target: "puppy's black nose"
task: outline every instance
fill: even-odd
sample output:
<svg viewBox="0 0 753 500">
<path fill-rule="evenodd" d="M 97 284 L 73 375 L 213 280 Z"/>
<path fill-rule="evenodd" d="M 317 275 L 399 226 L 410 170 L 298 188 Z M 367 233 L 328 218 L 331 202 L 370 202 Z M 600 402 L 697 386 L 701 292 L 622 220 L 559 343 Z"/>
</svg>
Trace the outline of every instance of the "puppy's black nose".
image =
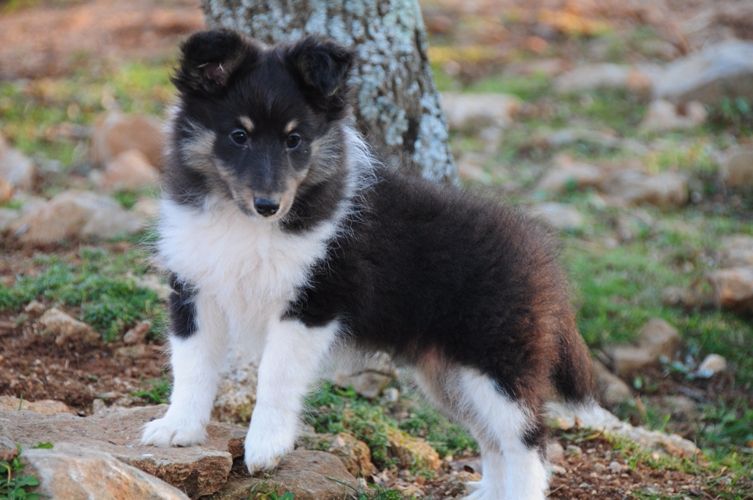
<svg viewBox="0 0 753 500">
<path fill-rule="evenodd" d="M 279 207 L 278 203 L 272 200 L 265 198 L 254 198 L 254 206 L 258 214 L 267 217 L 274 215 L 278 211 Z"/>
</svg>

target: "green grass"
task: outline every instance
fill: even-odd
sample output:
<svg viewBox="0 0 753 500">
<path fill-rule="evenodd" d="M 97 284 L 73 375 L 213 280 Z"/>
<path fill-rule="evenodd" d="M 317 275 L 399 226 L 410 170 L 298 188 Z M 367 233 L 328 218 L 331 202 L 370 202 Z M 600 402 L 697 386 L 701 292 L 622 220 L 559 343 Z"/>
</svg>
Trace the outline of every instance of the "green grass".
<svg viewBox="0 0 753 500">
<path fill-rule="evenodd" d="M 165 404 L 169 402 L 169 398 L 171 391 L 171 387 L 170 380 L 163 376 L 162 378 L 154 379 L 149 382 L 149 388 L 138 390 L 133 392 L 132 395 L 140 398 L 151 404 Z"/>
<path fill-rule="evenodd" d="M 144 274 L 148 268 L 145 256 L 139 251 L 133 250 L 122 253 L 112 253 L 103 249 L 84 247 L 78 253 L 79 261 L 74 263 L 66 262 L 54 255 L 37 256 L 37 265 L 41 268 L 38 274 L 19 276 L 13 285 L 0 284 L 0 311 L 19 311 L 26 304 L 35 299 L 62 305 L 78 311 L 78 317 L 99 331 L 105 340 L 114 340 L 132 326 L 144 319 L 151 319 L 153 332 L 157 334 L 164 322 L 163 305 L 154 291 L 138 286 L 133 276 Z"/>
<path fill-rule="evenodd" d="M 393 419 L 386 415 L 381 407 L 374 405 L 366 399 L 358 396 L 352 388 L 341 388 L 329 383 L 324 383 L 319 389 L 308 397 L 306 403 L 309 410 L 305 418 L 306 423 L 313 426 L 316 432 L 329 433 L 349 432 L 369 446 L 374 464 L 379 468 L 392 467 L 397 463 L 390 453 L 387 432 L 388 427 L 396 428 L 397 424 Z"/>
<path fill-rule="evenodd" d="M 0 114 L 3 118 L 3 135 L 14 145 L 27 154 L 56 160 L 65 167 L 86 161 L 84 142 L 80 140 L 73 140 L 63 132 L 66 126 L 91 126 L 96 117 L 105 111 L 104 101 L 125 112 L 140 112 L 161 115 L 173 94 L 172 86 L 169 81 L 171 61 L 153 61 L 149 62 L 130 62 L 119 67 L 99 70 L 88 68 L 62 78 L 46 78 L 28 81 L 10 81 L 0 82 Z"/>
<path fill-rule="evenodd" d="M 41 496 L 31 491 L 39 485 L 39 480 L 35 476 L 28 474 L 24 474 L 24 470 L 25 466 L 21 460 L 21 450 L 19 446 L 19 454 L 10 461 L 4 460 L 0 461 L 0 499 L 5 500 L 39 500 Z"/>
<path fill-rule="evenodd" d="M 450 422 L 431 407 L 424 405 L 419 405 L 411 412 L 407 419 L 400 421 L 399 428 L 414 436 L 423 437 L 439 454 L 441 458 L 449 455 L 455 455 L 473 453 L 479 453 L 478 445 L 464 429 Z"/>
<path fill-rule="evenodd" d="M 391 453 L 387 436 L 388 429 L 399 429 L 413 436 L 425 439 L 442 456 L 473 453 L 478 451 L 476 443 L 464 430 L 450 422 L 432 408 L 412 397 L 402 400 L 411 406 L 408 417 L 398 422 L 390 413 L 390 407 L 382 404 L 377 404 L 357 395 L 352 388 L 342 388 L 329 383 L 325 383 L 307 398 L 307 405 L 309 409 L 304 420 L 319 433 L 331 433 L 348 432 L 366 443 L 370 448 L 373 462 L 380 468 L 390 468 L 397 464 Z M 414 473 L 424 473 L 419 466 Z"/>
</svg>

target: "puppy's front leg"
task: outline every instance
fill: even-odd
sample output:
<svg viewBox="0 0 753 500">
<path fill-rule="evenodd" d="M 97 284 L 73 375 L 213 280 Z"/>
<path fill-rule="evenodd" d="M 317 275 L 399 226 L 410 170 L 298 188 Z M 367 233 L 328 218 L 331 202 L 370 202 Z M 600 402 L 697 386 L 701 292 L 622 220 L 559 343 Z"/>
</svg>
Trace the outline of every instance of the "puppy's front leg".
<svg viewBox="0 0 753 500">
<path fill-rule="evenodd" d="M 161 447 L 174 446 L 189 446 L 203 442 L 206 436 L 205 428 L 209 420 L 217 387 L 221 365 L 226 355 L 226 326 L 224 316 L 214 298 L 189 289 L 183 284 L 176 282 L 170 299 L 171 325 L 170 343 L 173 384 L 169 408 L 163 417 L 145 424 L 141 442 Z"/>
<path fill-rule="evenodd" d="M 315 381 L 320 363 L 330 348 L 338 332 L 339 325 L 335 322 L 323 327 L 308 328 L 298 320 L 273 320 L 270 326 L 259 369 L 256 405 L 253 412 L 245 443 L 245 462 L 250 472 L 273 468 L 284 454 L 292 450 L 296 438 L 304 397 L 311 384 Z"/>
</svg>

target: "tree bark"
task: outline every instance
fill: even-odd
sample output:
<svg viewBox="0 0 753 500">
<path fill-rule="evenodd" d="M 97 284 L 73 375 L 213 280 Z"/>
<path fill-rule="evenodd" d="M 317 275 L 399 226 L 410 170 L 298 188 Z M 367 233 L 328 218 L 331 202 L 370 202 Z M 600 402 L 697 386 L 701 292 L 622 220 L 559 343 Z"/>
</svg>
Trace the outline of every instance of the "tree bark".
<svg viewBox="0 0 753 500">
<path fill-rule="evenodd" d="M 354 90 L 354 110 L 359 128 L 385 164 L 441 182 L 457 182 L 457 173 L 448 144 L 448 132 L 432 77 L 427 55 L 427 40 L 418 2 L 413 0 L 201 0 L 209 26 L 233 28 L 267 44 L 294 41 L 308 34 L 326 35 L 355 51 L 356 61 L 351 79 Z"/>
</svg>

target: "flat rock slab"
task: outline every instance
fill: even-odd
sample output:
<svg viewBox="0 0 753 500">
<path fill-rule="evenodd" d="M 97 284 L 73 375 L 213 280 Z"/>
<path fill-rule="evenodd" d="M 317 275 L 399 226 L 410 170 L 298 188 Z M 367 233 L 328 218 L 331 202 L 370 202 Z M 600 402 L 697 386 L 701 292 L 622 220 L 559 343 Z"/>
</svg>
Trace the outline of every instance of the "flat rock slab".
<svg viewBox="0 0 753 500">
<path fill-rule="evenodd" d="M 357 481 L 347 470 L 340 459 L 330 453 L 298 449 L 283 457 L 278 467 L 272 472 L 256 477 L 241 477 L 228 483 L 214 498 L 218 500 L 231 500 L 255 497 L 254 495 L 275 493 L 280 496 L 289 491 L 296 500 L 329 500 L 350 498 L 354 497 L 358 487 Z"/>
<path fill-rule="evenodd" d="M 45 497 L 63 499 L 84 499 L 99 498 L 122 499 L 152 499 L 171 500 L 188 499 L 185 493 L 161 480 L 121 461 L 109 454 L 70 443 L 62 443 L 51 449 L 35 449 L 23 451 L 23 459 L 30 467 L 25 468 L 24 473 L 32 474 L 40 480 L 40 485 L 36 491 Z"/>
<path fill-rule="evenodd" d="M 208 439 L 205 445 L 182 448 L 160 448 L 139 445 L 141 429 L 146 422 L 161 416 L 166 411 L 166 405 L 145 407 L 111 409 L 96 415 L 84 418 L 68 414 L 44 415 L 28 411 L 14 411 L 0 410 L 0 434 L 27 449 L 39 442 L 52 442 L 57 449 L 63 443 L 109 454 L 122 461 L 157 477 L 178 488 L 193 497 L 207 495 L 217 492 L 228 479 L 234 457 L 243 456 L 244 429 L 228 424 L 210 423 L 207 429 Z"/>
</svg>

